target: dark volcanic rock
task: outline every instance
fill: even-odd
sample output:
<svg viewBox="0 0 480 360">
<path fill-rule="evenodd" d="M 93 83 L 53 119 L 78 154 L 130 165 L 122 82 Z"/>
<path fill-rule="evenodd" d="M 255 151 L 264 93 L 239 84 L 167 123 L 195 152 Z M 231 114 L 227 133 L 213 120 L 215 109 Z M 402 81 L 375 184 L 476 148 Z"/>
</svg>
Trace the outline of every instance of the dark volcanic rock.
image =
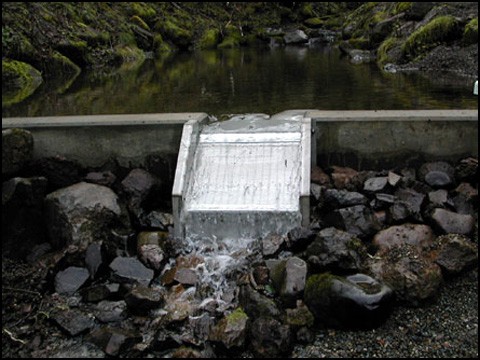
<svg viewBox="0 0 480 360">
<path fill-rule="evenodd" d="M 116 280 L 127 283 L 138 283 L 147 286 L 153 278 L 154 274 L 154 270 L 146 268 L 138 259 L 131 257 L 116 257 L 109 266 L 113 272 L 112 277 Z"/>
<path fill-rule="evenodd" d="M 27 130 L 15 128 L 17 129 L 10 129 L 2 130 L 2 175 L 6 175 L 10 176 L 21 170 L 33 157 L 33 150 L 34 142 L 32 134 Z"/>
<path fill-rule="evenodd" d="M 85 268 L 71 266 L 64 270 L 57 273 L 55 277 L 55 291 L 60 294 L 66 294 L 71 295 L 81 288 L 89 278 L 89 271 Z"/>
</svg>

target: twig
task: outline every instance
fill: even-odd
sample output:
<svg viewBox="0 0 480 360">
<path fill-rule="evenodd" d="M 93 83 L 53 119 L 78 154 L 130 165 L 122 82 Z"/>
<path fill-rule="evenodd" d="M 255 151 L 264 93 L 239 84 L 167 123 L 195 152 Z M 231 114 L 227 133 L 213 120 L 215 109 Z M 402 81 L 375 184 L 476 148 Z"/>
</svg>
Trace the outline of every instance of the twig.
<svg viewBox="0 0 480 360">
<path fill-rule="evenodd" d="M 23 340 L 16 338 L 11 331 L 10 331 L 5 328 L 1 330 L 3 331 L 2 332 L 7 334 L 10 338 L 12 341 L 19 342 L 24 345 L 28 343 L 27 342 Z"/>
<path fill-rule="evenodd" d="M 23 289 L 7 287 L 2 287 L 2 290 L 12 291 L 17 292 L 21 292 L 30 294 L 40 296 L 42 296 L 42 294 L 36 291 L 32 291 Z"/>
</svg>

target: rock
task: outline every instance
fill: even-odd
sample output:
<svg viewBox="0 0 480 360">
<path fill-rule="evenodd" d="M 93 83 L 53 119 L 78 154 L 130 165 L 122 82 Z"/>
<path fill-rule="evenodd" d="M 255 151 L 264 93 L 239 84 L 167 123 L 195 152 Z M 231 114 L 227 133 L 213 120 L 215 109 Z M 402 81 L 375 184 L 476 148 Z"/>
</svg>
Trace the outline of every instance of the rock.
<svg viewBox="0 0 480 360">
<path fill-rule="evenodd" d="M 184 320 L 194 315 L 197 310 L 198 310 L 199 306 L 196 301 L 195 296 L 196 287 L 185 288 L 182 284 L 178 284 L 171 287 L 165 298 L 165 304 L 163 308 L 165 312 L 164 319 L 167 323 L 176 323 Z"/>
<path fill-rule="evenodd" d="M 228 349 L 235 347 L 242 347 L 245 343 L 248 318 L 247 314 L 241 308 L 237 308 L 232 312 L 221 319 L 212 329 L 209 336 L 209 340 L 213 341 L 220 342 Z"/>
<path fill-rule="evenodd" d="M 371 193 L 384 192 L 388 184 L 388 177 L 382 176 L 384 177 L 375 177 L 367 179 L 364 184 L 363 190 Z"/>
<path fill-rule="evenodd" d="M 291 331 L 289 325 L 284 325 L 274 318 L 262 316 L 253 320 L 250 330 L 250 335 L 251 343 L 249 348 L 253 351 L 255 357 L 264 358 L 276 358 L 284 356 L 291 351 L 293 344 Z"/>
<path fill-rule="evenodd" d="M 305 287 L 306 278 L 307 274 L 307 265 L 305 261 L 297 257 L 291 257 L 287 259 L 285 264 L 284 277 L 281 286 L 279 290 L 279 295 L 282 302 L 287 306 L 293 306 L 298 298 L 302 295 Z"/>
<path fill-rule="evenodd" d="M 98 303 L 94 311 L 96 318 L 103 323 L 116 322 L 122 321 L 127 318 L 127 305 L 124 300 L 116 301 L 111 301 L 105 300 Z"/>
<path fill-rule="evenodd" d="M 438 237 L 436 247 L 438 248 L 435 261 L 447 275 L 458 274 L 464 270 L 478 264 L 478 247 L 465 236 L 456 234 L 446 234 Z"/>
<path fill-rule="evenodd" d="M 335 210 L 327 215 L 324 222 L 329 226 L 334 226 L 361 238 L 366 238 L 371 236 L 377 232 L 380 228 L 380 224 L 372 211 L 369 207 L 362 205 L 358 205 Z"/>
<path fill-rule="evenodd" d="M 95 323 L 92 315 L 85 313 L 78 309 L 70 309 L 66 310 L 59 310 L 55 311 L 52 315 L 52 319 L 65 331 L 72 336 L 76 336 L 87 331 L 93 327 Z"/>
<path fill-rule="evenodd" d="M 386 229 L 379 231 L 373 238 L 372 244 L 378 249 L 382 251 L 385 251 L 395 246 L 398 246 L 404 244 L 409 244 L 418 247 L 420 250 L 425 249 L 433 245 L 435 238 L 435 236 L 432 230 L 428 225 L 418 224 L 407 224 L 392 226 Z"/>
<path fill-rule="evenodd" d="M 429 192 L 428 195 L 429 205 L 433 207 L 442 207 L 442 208 L 453 205 L 451 201 L 448 196 L 448 191 L 444 189 L 440 189 L 438 190 Z"/>
<path fill-rule="evenodd" d="M 419 179 L 423 181 L 429 185 L 435 188 L 443 188 L 448 187 L 454 185 L 455 181 L 455 177 L 454 176 L 455 170 L 450 164 L 446 162 L 439 161 L 437 162 L 431 162 L 423 164 L 420 168 L 418 173 Z"/>
<path fill-rule="evenodd" d="M 478 159 L 471 157 L 461 160 L 455 167 L 455 177 L 460 181 L 465 181 L 474 183 L 478 177 Z"/>
<path fill-rule="evenodd" d="M 293 30 L 295 31 L 290 31 L 285 34 L 283 38 L 286 45 L 293 45 L 304 44 L 308 42 L 308 36 L 301 30 Z"/>
<path fill-rule="evenodd" d="M 432 227 L 441 233 L 453 233 L 458 234 L 467 235 L 473 232 L 475 224 L 475 219 L 472 215 L 468 215 L 460 214 L 447 210 L 440 208 L 436 208 L 431 212 L 431 217 Z"/>
<path fill-rule="evenodd" d="M 104 171 L 102 172 L 90 172 L 85 176 L 83 180 L 86 182 L 92 183 L 109 187 L 113 186 L 116 180 L 116 176 L 110 171 Z"/>
<path fill-rule="evenodd" d="M 2 130 L 2 176 L 10 176 L 18 172 L 29 162 L 33 159 L 33 150 L 34 142 L 33 137 L 30 131 L 22 129 L 15 128 L 11 129 Z"/>
<path fill-rule="evenodd" d="M 390 171 L 388 173 L 387 179 L 388 177 L 388 184 L 393 187 L 397 187 L 401 181 L 402 180 L 402 176 L 399 175 L 394 172 Z"/>
<path fill-rule="evenodd" d="M 417 306 L 436 296 L 443 280 L 440 267 L 428 258 L 414 246 L 409 244 L 403 244 L 379 252 L 368 262 L 369 272 L 376 278 L 382 281 L 386 284 L 393 290 L 400 301 L 404 301 L 406 305 Z"/>
<path fill-rule="evenodd" d="M 108 356 L 117 356 L 121 353 L 125 353 L 128 349 L 132 348 L 133 345 L 142 341 L 142 337 L 140 334 L 133 330 L 123 328 L 119 328 L 107 326 L 103 326 L 91 332 L 86 338 L 86 340 L 92 342 L 104 351 Z"/>
<path fill-rule="evenodd" d="M 347 328 L 352 329 L 376 327 L 385 321 L 390 312 L 393 301 L 393 292 L 387 285 L 383 284 L 369 276 L 364 274 L 357 274 L 345 277 L 337 276 L 326 273 L 312 275 L 308 278 L 305 292 L 304 301 L 319 323 L 338 328 Z"/>
<path fill-rule="evenodd" d="M 326 189 L 324 193 L 324 207 L 331 209 L 336 209 L 343 208 L 356 205 L 367 205 L 368 199 L 364 195 L 357 192 L 350 191 L 344 190 L 330 189 Z"/>
<path fill-rule="evenodd" d="M 357 171 L 351 168 L 347 167 L 332 166 L 332 170 L 331 177 L 335 188 L 340 189 L 355 190 L 355 185 L 354 180 L 358 173 Z"/>
<path fill-rule="evenodd" d="M 134 286 L 125 296 L 125 301 L 129 309 L 132 313 L 137 314 L 146 315 L 149 311 L 153 309 L 158 308 L 163 305 L 165 296 L 165 291 L 160 288 L 154 288 L 148 287 L 144 285 L 139 284 Z"/>
<path fill-rule="evenodd" d="M 150 267 L 156 270 L 160 270 L 163 266 L 165 261 L 166 256 L 164 252 L 165 242 L 166 238 L 168 237 L 168 233 L 161 231 L 145 231 L 139 233 L 137 237 L 137 251 L 139 259 L 145 264 Z"/>
<path fill-rule="evenodd" d="M 331 187 L 331 182 L 330 178 L 320 167 L 316 166 L 312 166 L 311 173 L 311 182 L 318 185 L 327 187 L 327 188 Z"/>
<path fill-rule="evenodd" d="M 263 256 L 268 257 L 273 255 L 279 251 L 281 247 L 285 242 L 285 238 L 283 236 L 276 234 L 272 233 L 262 238 L 261 242 L 262 246 L 262 250 Z"/>
<path fill-rule="evenodd" d="M 89 272 L 86 268 L 71 266 L 64 270 L 60 271 L 56 274 L 54 283 L 55 285 L 55 291 L 60 294 L 73 295 L 78 289 L 85 284 L 89 277 Z"/>
<path fill-rule="evenodd" d="M 67 245 L 76 245 L 85 250 L 91 242 L 108 238 L 111 228 L 116 226 L 120 223 L 126 225 L 126 217 L 119 204 L 118 198 L 112 190 L 106 187 L 98 185 L 81 182 L 80 183 L 64 188 L 58 190 L 49 194 L 45 198 L 45 205 L 46 221 L 49 234 L 50 240 L 55 248 L 61 248 Z"/>
<path fill-rule="evenodd" d="M 94 278 L 103 262 L 101 244 L 99 243 L 92 243 L 87 247 L 85 255 L 85 263 L 88 270 L 92 279 Z"/>
<path fill-rule="evenodd" d="M 240 287 L 239 300 L 241 305 L 250 318 L 255 319 L 264 316 L 275 318 L 279 317 L 281 313 L 276 303 L 270 298 L 262 294 L 255 290 L 250 286 L 245 285 Z"/>
<path fill-rule="evenodd" d="M 46 193 L 47 183 L 47 179 L 43 177 L 23 178 L 16 177 L 2 183 L 2 254 L 17 259 L 24 259 L 32 250 L 35 245 L 40 244 L 46 241 L 46 229 L 43 219 L 43 200 Z"/>
<path fill-rule="evenodd" d="M 403 202 L 407 205 L 408 213 L 407 219 L 409 217 L 416 221 L 423 222 L 422 213 L 422 207 L 425 201 L 426 197 L 425 195 L 411 188 L 406 188 L 402 189 L 398 189 L 395 193 L 396 199 L 399 202 Z"/>
<path fill-rule="evenodd" d="M 84 302 L 98 302 L 106 299 L 110 297 L 114 297 L 118 293 L 119 289 L 119 284 L 99 284 L 93 286 L 82 289 L 81 294 L 82 294 L 82 298 Z"/>
<path fill-rule="evenodd" d="M 198 265 L 204 262 L 204 260 L 201 256 L 191 255 L 189 256 L 181 256 L 177 257 L 175 266 L 174 266 L 163 274 L 161 280 L 163 285 L 171 285 L 175 283 L 181 283 L 185 285 L 196 285 L 198 278 L 195 269 Z"/>
<path fill-rule="evenodd" d="M 156 210 L 149 212 L 145 219 L 145 222 L 148 227 L 153 229 L 157 229 L 163 231 L 168 231 L 169 227 L 173 227 L 174 222 L 173 215 L 169 213 L 154 211 Z"/>
<path fill-rule="evenodd" d="M 298 329 L 303 327 L 307 327 L 309 328 L 313 327 L 315 319 L 313 315 L 305 304 L 301 300 L 297 300 L 295 308 L 286 308 L 286 317 L 285 322 L 293 329 Z"/>
<path fill-rule="evenodd" d="M 310 266 L 318 272 L 323 271 L 343 272 L 348 271 L 359 271 L 362 266 L 362 263 L 367 254 L 365 246 L 362 243 L 356 236 L 347 232 L 337 229 L 333 227 L 329 227 L 320 231 L 314 241 L 304 252 Z"/>
<path fill-rule="evenodd" d="M 435 2 L 429 2 L 423 1 L 425 2 L 412 2 L 411 6 L 408 9 L 405 14 L 405 19 L 410 20 L 419 21 L 423 19 L 428 12 L 435 6 Z"/>
<path fill-rule="evenodd" d="M 153 278 L 154 274 L 154 271 L 145 267 L 138 259 L 131 257 L 118 257 L 113 260 L 109 266 L 113 273 L 112 274 L 113 279 L 121 282 L 128 283 L 138 283 L 147 286 Z"/>
<path fill-rule="evenodd" d="M 145 218 L 150 210 L 154 208 L 159 202 L 161 198 L 161 181 L 145 170 L 138 168 L 130 171 L 126 178 L 121 183 L 121 191 L 126 197 L 129 211 L 133 216 L 136 223 L 141 226 L 146 226 L 148 225 Z"/>
<path fill-rule="evenodd" d="M 287 235 L 287 248 L 291 251 L 298 252 L 304 249 L 315 239 L 316 235 L 316 231 L 309 227 L 296 227 L 289 231 Z"/>
</svg>

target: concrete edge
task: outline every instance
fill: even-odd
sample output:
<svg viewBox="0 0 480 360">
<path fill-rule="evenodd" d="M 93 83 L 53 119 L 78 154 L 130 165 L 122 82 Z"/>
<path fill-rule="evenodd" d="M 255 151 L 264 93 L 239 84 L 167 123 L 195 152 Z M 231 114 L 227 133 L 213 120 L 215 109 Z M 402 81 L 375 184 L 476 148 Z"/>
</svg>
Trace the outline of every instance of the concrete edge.
<svg viewBox="0 0 480 360">
<path fill-rule="evenodd" d="M 35 117 L 24 117 L 2 118 L 2 128 L 29 128 L 52 127 L 73 127 L 96 126 L 118 126 L 149 125 L 182 124 L 192 120 L 197 121 L 202 121 L 202 119 L 208 118 L 208 114 L 204 113 L 153 113 L 151 114 L 129 114 L 107 115 L 91 115 L 69 116 Z"/>
<path fill-rule="evenodd" d="M 300 192 L 300 210 L 302 217 L 302 226 L 308 226 L 310 222 L 310 184 L 312 160 L 312 154 L 311 150 L 312 136 L 311 130 L 312 126 L 312 118 L 303 117 L 301 127 L 301 160 L 302 158 L 301 167 Z"/>
<path fill-rule="evenodd" d="M 193 160 L 201 130 L 208 120 L 208 116 L 203 118 L 190 120 L 183 125 L 182 135 L 178 153 L 177 163 L 172 191 L 172 210 L 175 224 L 182 224 L 182 215 L 184 192 L 188 184 L 189 178 L 189 170 L 193 165 Z M 183 226 L 175 226 L 175 237 L 183 238 L 184 232 Z"/>
<path fill-rule="evenodd" d="M 344 110 L 312 110 L 306 112 L 305 116 L 311 118 L 316 122 L 325 122 L 334 121 L 338 122 L 345 121 L 370 121 L 374 120 L 391 121 L 443 121 L 455 119 L 455 121 L 478 121 L 478 110 Z"/>
</svg>

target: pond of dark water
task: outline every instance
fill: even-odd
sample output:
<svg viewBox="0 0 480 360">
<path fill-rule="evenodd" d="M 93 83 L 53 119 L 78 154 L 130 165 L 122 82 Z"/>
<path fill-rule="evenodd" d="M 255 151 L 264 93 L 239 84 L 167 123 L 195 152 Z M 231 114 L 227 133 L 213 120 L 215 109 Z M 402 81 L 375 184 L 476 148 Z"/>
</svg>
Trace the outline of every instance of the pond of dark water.
<svg viewBox="0 0 480 360">
<path fill-rule="evenodd" d="M 417 73 L 384 73 L 374 64 L 354 65 L 334 47 L 327 46 L 314 48 L 294 47 L 268 49 L 246 48 L 218 51 L 204 51 L 177 54 L 161 60 L 147 60 L 138 67 L 126 66 L 110 72 L 104 70 L 83 72 L 75 79 L 51 79 L 44 82 L 33 95 L 22 102 L 2 109 L 2 117 L 145 113 L 168 112 L 204 112 L 219 117 L 225 114 L 244 113 L 263 113 L 272 114 L 290 109 L 349 110 L 404 109 L 476 109 L 478 105 L 477 97 L 472 94 L 473 80 L 466 78 L 452 78 L 437 74 L 428 77 Z"/>
</svg>

